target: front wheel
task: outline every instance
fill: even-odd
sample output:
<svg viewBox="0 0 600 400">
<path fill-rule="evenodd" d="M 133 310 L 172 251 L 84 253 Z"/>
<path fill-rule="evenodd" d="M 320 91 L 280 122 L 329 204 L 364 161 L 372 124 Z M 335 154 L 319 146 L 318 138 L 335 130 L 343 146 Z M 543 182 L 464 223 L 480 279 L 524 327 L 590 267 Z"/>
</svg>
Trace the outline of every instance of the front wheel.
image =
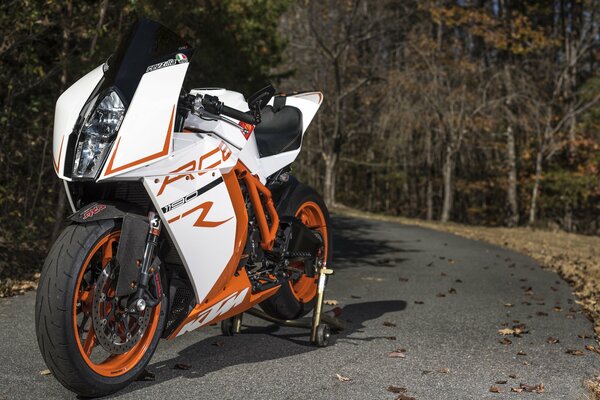
<svg viewBox="0 0 600 400">
<path fill-rule="evenodd" d="M 327 265 L 331 266 L 332 253 L 331 248 L 331 228 L 329 214 L 324 202 L 319 194 L 313 189 L 307 185 L 299 184 L 288 197 L 283 200 L 284 202 L 278 209 L 281 216 L 294 216 L 301 220 L 304 225 L 319 232 L 323 239 L 324 251 L 322 256 Z M 317 286 L 318 276 L 312 277 L 302 274 L 296 279 L 292 280 L 285 284 L 271 297 L 260 304 L 261 308 L 268 314 L 276 318 L 287 320 L 297 319 L 305 315 L 313 309 L 317 296 Z"/>
<path fill-rule="evenodd" d="M 141 373 L 149 361 L 158 343 L 164 323 L 166 305 L 164 300 L 153 308 L 148 308 L 140 313 L 133 313 L 127 310 L 128 296 L 120 298 L 114 294 L 119 270 L 115 260 L 120 237 L 120 228 L 117 222 L 110 220 L 87 224 L 68 226 L 54 244 L 44 264 L 36 299 L 36 330 L 39 347 L 48 367 L 63 386 L 81 396 L 92 397 L 108 395 L 125 387 Z"/>
</svg>

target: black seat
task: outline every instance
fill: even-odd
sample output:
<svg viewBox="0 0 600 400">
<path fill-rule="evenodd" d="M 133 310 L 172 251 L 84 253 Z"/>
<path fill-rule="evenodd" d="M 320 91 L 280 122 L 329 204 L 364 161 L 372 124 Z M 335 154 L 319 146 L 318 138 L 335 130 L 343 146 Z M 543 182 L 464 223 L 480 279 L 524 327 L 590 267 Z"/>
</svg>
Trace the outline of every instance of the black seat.
<svg viewBox="0 0 600 400">
<path fill-rule="evenodd" d="M 302 113 L 298 108 L 285 105 L 285 96 L 277 96 L 274 100 L 274 106 L 266 106 L 261 111 L 261 123 L 256 126 L 254 131 L 260 158 L 266 157 L 285 152 L 299 149 L 302 141 Z"/>
</svg>

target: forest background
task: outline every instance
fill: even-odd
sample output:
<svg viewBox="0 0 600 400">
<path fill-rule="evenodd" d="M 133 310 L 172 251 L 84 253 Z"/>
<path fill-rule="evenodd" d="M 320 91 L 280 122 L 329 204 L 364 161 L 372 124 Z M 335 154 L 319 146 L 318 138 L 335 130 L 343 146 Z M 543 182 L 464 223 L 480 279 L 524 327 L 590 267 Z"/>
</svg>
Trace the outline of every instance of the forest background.
<svg viewBox="0 0 600 400">
<path fill-rule="evenodd" d="M 600 0 L 590 0 L 219 0 L 138 1 L 130 0 L 8 0 L 0 5 L 0 280 L 38 271 L 48 246 L 62 228 L 68 211 L 63 187 L 53 171 L 51 148 L 54 105 L 60 93 L 91 69 L 104 62 L 113 51 L 128 25 L 139 15 L 155 19 L 188 39 L 196 48 L 185 87 L 221 86 L 248 94 L 272 81 L 279 91 L 322 90 L 325 102 L 308 132 L 294 174 L 323 193 L 328 205 L 349 205 L 359 210 L 429 220 L 491 226 L 547 228 L 600 236 L 600 104 L 599 53 Z"/>
</svg>

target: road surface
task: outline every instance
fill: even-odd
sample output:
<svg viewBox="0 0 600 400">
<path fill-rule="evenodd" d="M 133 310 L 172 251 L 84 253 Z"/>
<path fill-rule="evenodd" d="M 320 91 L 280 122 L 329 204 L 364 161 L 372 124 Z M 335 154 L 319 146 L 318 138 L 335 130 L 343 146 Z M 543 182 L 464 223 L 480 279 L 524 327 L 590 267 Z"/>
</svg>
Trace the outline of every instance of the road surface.
<svg viewBox="0 0 600 400">
<path fill-rule="evenodd" d="M 121 399 L 395 399 L 398 395 L 388 391 L 389 385 L 407 389 L 404 395 L 420 399 L 496 399 L 513 398 L 586 399 L 584 380 L 600 373 L 600 358 L 583 347 L 594 344 L 592 326 L 575 302 L 568 285 L 555 274 L 542 269 L 530 258 L 490 245 L 418 227 L 334 215 L 334 275 L 325 298 L 338 301 L 343 308 L 342 318 L 349 320 L 349 329 L 334 336 L 334 343 L 325 349 L 309 346 L 306 332 L 292 328 L 280 328 L 246 315 L 242 334 L 231 337 L 221 337 L 216 326 L 189 333 L 173 341 L 162 341 L 148 369 L 155 374 L 155 381 L 136 382 L 113 397 Z M 46 368 L 40 355 L 34 333 L 34 292 L 0 301 L 0 399 L 52 399 L 75 398 L 51 376 L 39 373 Z M 511 387 L 517 388 L 521 383 L 533 386 L 543 383 L 544 393 L 510 393 Z M 519 337 L 501 335 L 497 331 L 516 327 L 526 332 Z M 184 370 L 173 368 L 178 363 L 190 364 L 191 368 Z M 403 357 L 389 357 L 389 353 L 400 349 Z M 568 350 L 580 350 L 584 355 L 567 354 Z M 490 393 L 492 384 L 504 393 Z M 547 343 L 549 337 L 558 339 L 559 343 Z M 336 374 L 351 380 L 339 381 Z"/>
</svg>

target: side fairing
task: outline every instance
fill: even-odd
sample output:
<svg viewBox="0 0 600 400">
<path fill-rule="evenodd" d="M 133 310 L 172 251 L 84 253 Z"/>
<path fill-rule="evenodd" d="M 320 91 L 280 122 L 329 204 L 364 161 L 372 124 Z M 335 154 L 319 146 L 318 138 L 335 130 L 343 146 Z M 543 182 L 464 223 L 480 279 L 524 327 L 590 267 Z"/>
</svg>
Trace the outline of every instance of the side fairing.
<svg viewBox="0 0 600 400">
<path fill-rule="evenodd" d="M 67 148 L 68 139 L 73 130 L 80 111 L 102 78 L 103 74 L 103 70 L 102 66 L 98 66 L 80 79 L 65 91 L 56 102 L 53 135 L 53 161 L 55 170 L 60 179 L 66 179 L 63 170 Z"/>
<path fill-rule="evenodd" d="M 187 147 L 174 157 L 152 165 L 146 172 L 157 175 L 143 177 L 143 182 L 187 270 L 199 302 L 205 299 L 235 256 L 237 225 L 240 216 L 236 214 L 223 172 L 231 169 L 237 159 L 222 141 L 206 135 L 194 144 Z"/>
</svg>

